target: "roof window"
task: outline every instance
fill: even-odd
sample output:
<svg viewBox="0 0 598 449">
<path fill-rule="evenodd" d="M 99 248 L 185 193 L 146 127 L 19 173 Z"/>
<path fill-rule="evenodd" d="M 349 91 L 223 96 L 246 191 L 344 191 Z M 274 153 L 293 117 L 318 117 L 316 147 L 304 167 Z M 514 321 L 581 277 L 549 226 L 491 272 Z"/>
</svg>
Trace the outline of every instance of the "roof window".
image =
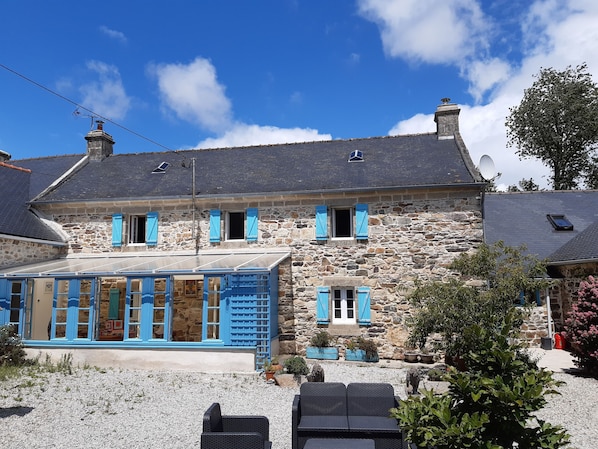
<svg viewBox="0 0 598 449">
<path fill-rule="evenodd" d="M 359 150 L 356 150 L 352 151 L 349 157 L 348 162 L 362 162 L 364 161 L 363 152 Z"/>
<path fill-rule="evenodd" d="M 168 168 L 170 164 L 167 162 L 162 162 L 161 164 L 152 171 L 152 173 L 165 173 L 166 169 Z"/>
<path fill-rule="evenodd" d="M 573 224 L 567 219 L 565 215 L 561 214 L 547 214 L 547 218 L 556 231 L 570 231 L 574 229 Z"/>
</svg>

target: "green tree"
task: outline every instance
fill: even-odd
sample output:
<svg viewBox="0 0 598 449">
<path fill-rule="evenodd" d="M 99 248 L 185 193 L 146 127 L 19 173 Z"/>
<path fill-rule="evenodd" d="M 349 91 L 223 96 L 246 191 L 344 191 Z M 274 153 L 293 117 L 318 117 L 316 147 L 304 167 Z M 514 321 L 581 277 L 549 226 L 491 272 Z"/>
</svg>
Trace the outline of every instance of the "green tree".
<svg viewBox="0 0 598 449">
<path fill-rule="evenodd" d="M 551 180 L 553 189 L 558 190 L 576 189 L 580 181 L 584 181 L 592 171 L 592 161 L 598 140 L 598 87 L 593 81 L 587 70 L 587 65 L 583 63 L 575 68 L 568 66 L 563 72 L 550 68 L 542 68 L 530 88 L 524 90 L 524 96 L 519 106 L 511 108 L 506 121 L 508 146 L 517 148 L 516 152 L 521 159 L 532 158 L 539 159 L 552 170 Z"/>
<path fill-rule="evenodd" d="M 440 334 L 442 339 L 436 346 L 451 356 L 459 356 L 479 346 L 476 335 L 469 330 L 475 325 L 480 324 L 489 329 L 498 329 L 506 315 L 513 310 L 521 292 L 532 292 L 546 287 L 551 282 L 545 279 L 545 264 L 533 256 L 524 254 L 524 247 L 515 248 L 507 246 L 501 241 L 492 245 L 482 244 L 473 254 L 465 253 L 456 258 L 449 267 L 459 275 L 446 282 L 439 281 L 427 283 L 419 283 L 409 297 L 416 310 L 409 323 L 410 329 L 409 343 L 422 346 L 430 334 Z M 522 319 L 515 322 L 513 333 L 517 335 Z"/>
</svg>

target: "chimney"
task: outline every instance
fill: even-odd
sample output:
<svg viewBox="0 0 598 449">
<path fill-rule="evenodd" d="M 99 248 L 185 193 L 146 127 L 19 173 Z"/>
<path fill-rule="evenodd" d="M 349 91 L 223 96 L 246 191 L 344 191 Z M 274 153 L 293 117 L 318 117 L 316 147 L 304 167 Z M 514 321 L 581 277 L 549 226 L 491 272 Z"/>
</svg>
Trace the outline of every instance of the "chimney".
<svg viewBox="0 0 598 449">
<path fill-rule="evenodd" d="M 0 150 L 0 162 L 5 162 L 10 160 L 11 158 L 11 154 L 2 150 Z"/>
<path fill-rule="evenodd" d="M 441 98 L 442 104 L 438 106 L 433 120 L 437 123 L 437 136 L 439 140 L 444 139 L 450 139 L 454 138 L 454 135 L 459 133 L 459 123 L 458 118 L 460 110 L 456 104 L 450 103 L 450 98 Z"/>
<path fill-rule="evenodd" d="M 84 137 L 87 141 L 87 154 L 92 161 L 100 161 L 113 154 L 113 149 L 114 141 L 111 135 L 110 135 L 103 130 L 103 121 L 97 120 L 97 130 L 92 130 Z"/>
</svg>

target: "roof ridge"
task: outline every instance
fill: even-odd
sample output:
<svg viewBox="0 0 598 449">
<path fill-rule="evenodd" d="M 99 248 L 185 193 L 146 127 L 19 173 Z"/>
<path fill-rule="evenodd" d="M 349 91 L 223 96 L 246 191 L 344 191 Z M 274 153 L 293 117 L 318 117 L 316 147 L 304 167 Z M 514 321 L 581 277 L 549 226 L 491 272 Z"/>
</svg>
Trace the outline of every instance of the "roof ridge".
<svg viewBox="0 0 598 449">
<path fill-rule="evenodd" d="M 7 162 L 0 161 L 0 166 L 3 166 L 7 168 L 13 169 L 24 172 L 29 173 L 33 172 L 31 170 L 26 168 L 20 167 L 11 164 L 5 163 Z"/>
</svg>

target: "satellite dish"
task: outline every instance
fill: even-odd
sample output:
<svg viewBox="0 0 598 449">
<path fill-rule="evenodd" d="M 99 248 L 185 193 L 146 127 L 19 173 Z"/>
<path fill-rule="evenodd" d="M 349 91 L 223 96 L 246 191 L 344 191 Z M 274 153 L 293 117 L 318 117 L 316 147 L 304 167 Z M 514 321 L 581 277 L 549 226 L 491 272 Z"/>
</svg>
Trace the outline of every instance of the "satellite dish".
<svg viewBox="0 0 598 449">
<path fill-rule="evenodd" d="M 494 163 L 491 157 L 487 155 L 483 155 L 480 159 L 479 166 L 479 170 L 482 177 L 486 180 L 492 180 L 496 175 L 496 171 Z"/>
</svg>

